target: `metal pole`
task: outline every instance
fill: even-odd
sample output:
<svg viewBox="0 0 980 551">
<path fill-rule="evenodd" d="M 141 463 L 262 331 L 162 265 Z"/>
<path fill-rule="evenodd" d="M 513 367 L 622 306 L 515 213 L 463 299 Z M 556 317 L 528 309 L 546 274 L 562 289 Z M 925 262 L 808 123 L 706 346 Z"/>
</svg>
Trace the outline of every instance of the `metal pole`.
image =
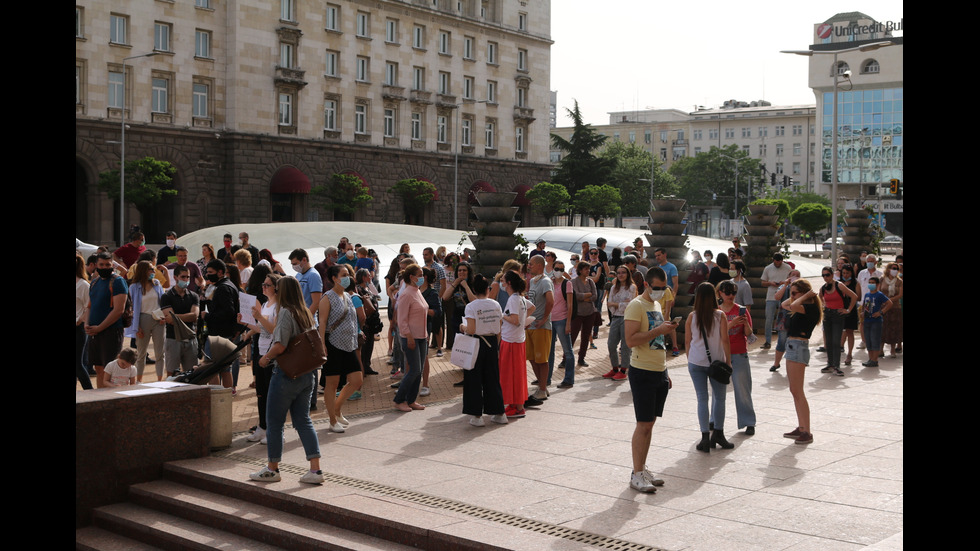
<svg viewBox="0 0 980 551">
<path fill-rule="evenodd" d="M 831 197 L 836 199 L 832 201 L 832 232 L 831 263 L 835 263 L 838 256 L 837 248 L 838 228 L 838 204 L 836 198 L 838 194 L 838 87 L 838 53 L 835 51 L 833 58 L 833 87 L 832 134 L 832 186 Z"/>
</svg>

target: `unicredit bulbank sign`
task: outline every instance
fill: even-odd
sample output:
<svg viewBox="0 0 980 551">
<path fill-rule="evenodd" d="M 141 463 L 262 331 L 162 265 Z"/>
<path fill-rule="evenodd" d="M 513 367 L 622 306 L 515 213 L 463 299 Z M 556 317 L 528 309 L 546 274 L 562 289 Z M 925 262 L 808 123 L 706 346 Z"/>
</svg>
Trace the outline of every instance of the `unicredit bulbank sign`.
<svg viewBox="0 0 980 551">
<path fill-rule="evenodd" d="M 858 37 L 862 35 L 866 35 L 877 34 L 894 31 L 902 31 L 903 27 L 904 17 L 898 21 L 876 22 L 865 25 L 854 23 L 847 25 L 835 25 L 828 23 L 821 24 L 817 28 L 817 36 L 821 39 L 826 39 L 833 35 L 838 37 L 845 36 L 851 36 Z"/>
</svg>

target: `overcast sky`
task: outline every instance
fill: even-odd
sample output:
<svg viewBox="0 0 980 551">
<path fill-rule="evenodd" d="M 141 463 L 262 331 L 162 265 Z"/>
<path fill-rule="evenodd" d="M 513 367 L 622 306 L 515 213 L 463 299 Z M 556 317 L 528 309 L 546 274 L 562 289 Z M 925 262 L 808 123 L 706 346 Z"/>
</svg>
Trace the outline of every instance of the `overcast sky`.
<svg viewBox="0 0 980 551">
<path fill-rule="evenodd" d="M 749 2 L 633 0 L 552 0 L 551 90 L 558 92 L 558 127 L 572 125 L 566 111 L 576 98 L 588 124 L 608 124 L 607 112 L 653 108 L 675 108 L 689 113 L 698 105 L 718 108 L 727 98 L 748 101 L 764 99 L 775 105 L 814 104 L 816 99 L 807 84 L 808 57 L 782 54 L 778 51 L 806 49 L 813 41 L 813 26 L 841 12 L 860 11 L 879 21 L 897 21 L 903 17 L 902 2 L 875 0 L 790 2 L 770 0 L 756 0 Z"/>
</svg>

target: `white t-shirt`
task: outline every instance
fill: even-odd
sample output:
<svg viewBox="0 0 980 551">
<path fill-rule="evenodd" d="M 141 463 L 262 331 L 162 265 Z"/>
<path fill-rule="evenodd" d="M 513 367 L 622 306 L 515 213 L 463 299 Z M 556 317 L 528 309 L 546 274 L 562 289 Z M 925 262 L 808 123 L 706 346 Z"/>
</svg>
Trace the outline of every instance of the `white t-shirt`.
<svg viewBox="0 0 980 551">
<path fill-rule="evenodd" d="M 106 365 L 104 369 L 104 374 L 112 384 L 119 385 L 130 385 L 130 379 L 137 377 L 137 370 L 135 366 L 132 366 L 128 369 L 123 369 L 115 359 Z"/>
<path fill-rule="evenodd" d="M 272 343 L 272 333 L 266 331 L 264 326 L 260 325 L 260 332 L 258 336 L 258 348 L 260 354 L 265 355 L 271 347 Z M 276 317 L 277 303 L 272 303 L 271 301 L 267 301 L 261 308 L 261 312 L 264 317 L 270 321 L 274 329 L 276 322 Z"/>
<path fill-rule="evenodd" d="M 518 314 L 519 318 L 517 326 L 504 320 L 502 324 L 501 335 L 503 340 L 510 343 L 521 343 L 525 341 L 525 324 L 529 302 L 517 293 L 513 293 L 508 299 L 504 315 Z"/>
<path fill-rule="evenodd" d="M 472 301 L 466 305 L 464 312 L 464 318 L 475 319 L 475 335 L 496 335 L 501 333 L 501 324 L 502 312 L 498 303 L 494 300 L 484 298 Z"/>
</svg>

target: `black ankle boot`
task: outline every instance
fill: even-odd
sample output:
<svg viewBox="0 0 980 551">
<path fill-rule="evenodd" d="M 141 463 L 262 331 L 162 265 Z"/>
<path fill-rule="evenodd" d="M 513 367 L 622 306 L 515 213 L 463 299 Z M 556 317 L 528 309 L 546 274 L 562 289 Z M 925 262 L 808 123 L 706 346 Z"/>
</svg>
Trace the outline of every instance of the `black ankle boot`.
<svg viewBox="0 0 980 551">
<path fill-rule="evenodd" d="M 696 449 L 709 454 L 712 446 L 710 435 L 710 432 L 702 432 L 702 438 L 700 442 L 696 445 Z"/>
<path fill-rule="evenodd" d="M 711 432 L 710 443 L 711 448 L 718 444 L 722 449 L 730 449 L 734 448 L 734 444 L 727 441 L 722 431 L 720 430 L 715 430 Z"/>
</svg>

